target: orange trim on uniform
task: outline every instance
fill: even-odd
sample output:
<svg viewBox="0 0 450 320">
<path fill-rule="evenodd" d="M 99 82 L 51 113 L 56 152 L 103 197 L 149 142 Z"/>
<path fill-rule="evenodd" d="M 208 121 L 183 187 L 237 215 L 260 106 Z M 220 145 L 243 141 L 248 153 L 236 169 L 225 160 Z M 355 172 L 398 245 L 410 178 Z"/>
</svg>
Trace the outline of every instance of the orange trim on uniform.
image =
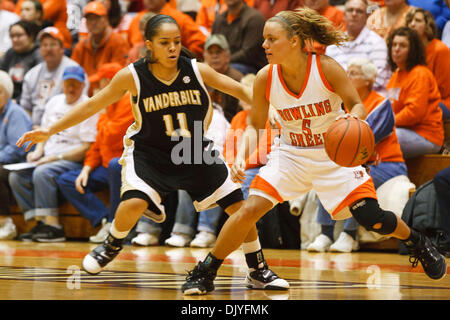
<svg viewBox="0 0 450 320">
<path fill-rule="evenodd" d="M 269 183 L 258 175 L 256 175 L 251 184 L 249 188 L 252 189 L 257 189 L 266 193 L 281 203 L 284 202 L 283 198 L 279 195 L 278 191 Z"/>
<path fill-rule="evenodd" d="M 285 83 L 281 71 L 281 65 L 278 65 L 278 76 L 282 85 L 286 92 L 297 99 L 300 99 L 307 85 L 309 78 L 311 69 L 312 59 L 312 55 L 308 53 L 308 57 L 306 70 L 306 74 L 304 82 L 299 94 L 297 95 L 291 92 Z"/>
<path fill-rule="evenodd" d="M 359 200 L 365 198 L 372 198 L 377 199 L 375 188 L 373 183 L 372 178 L 371 178 L 355 189 L 339 204 L 337 208 L 333 211 L 332 216 L 334 216 L 340 211 L 346 207 L 347 207 Z"/>
<path fill-rule="evenodd" d="M 268 76 L 266 84 L 266 99 L 269 103 L 270 101 L 270 92 L 272 81 L 272 77 L 273 67 L 275 66 L 271 65 L 269 67 Z"/>
<path fill-rule="evenodd" d="M 322 81 L 326 88 L 332 92 L 336 92 L 335 91 L 331 85 L 330 85 L 323 72 L 321 66 L 320 59 L 320 55 L 317 55 L 316 58 L 316 62 L 320 76 L 322 80 Z"/>
</svg>

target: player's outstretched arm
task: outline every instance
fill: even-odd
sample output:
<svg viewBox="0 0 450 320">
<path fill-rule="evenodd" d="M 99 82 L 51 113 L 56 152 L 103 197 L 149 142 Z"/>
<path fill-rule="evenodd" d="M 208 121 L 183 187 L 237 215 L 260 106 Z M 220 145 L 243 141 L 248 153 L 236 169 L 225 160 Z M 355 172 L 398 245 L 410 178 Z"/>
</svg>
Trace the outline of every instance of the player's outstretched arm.
<svg viewBox="0 0 450 320">
<path fill-rule="evenodd" d="M 223 92 L 232 96 L 249 104 L 252 104 L 252 90 L 229 77 L 223 74 L 217 72 L 211 67 L 204 63 L 198 63 L 199 70 L 205 84 L 213 88 Z"/>
<path fill-rule="evenodd" d="M 80 103 L 74 107 L 60 119 L 47 128 L 41 128 L 27 132 L 18 140 L 16 144 L 18 147 L 22 147 L 25 143 L 30 142 L 26 149 L 28 152 L 33 145 L 40 142 L 44 142 L 52 135 L 78 124 L 92 116 L 104 108 L 118 101 L 128 90 L 134 95 L 136 95 L 136 90 L 132 75 L 128 68 L 125 68 L 118 72 L 109 84 L 103 89 L 89 99 Z"/>
<path fill-rule="evenodd" d="M 334 90 L 341 98 L 345 106 L 350 110 L 351 114 L 362 120 L 366 118 L 367 114 L 366 110 L 360 98 L 358 93 L 351 82 L 347 75 L 345 71 L 336 61 L 331 58 L 327 56 L 321 56 L 321 61 L 320 61 L 322 69 L 327 80 Z"/>
</svg>

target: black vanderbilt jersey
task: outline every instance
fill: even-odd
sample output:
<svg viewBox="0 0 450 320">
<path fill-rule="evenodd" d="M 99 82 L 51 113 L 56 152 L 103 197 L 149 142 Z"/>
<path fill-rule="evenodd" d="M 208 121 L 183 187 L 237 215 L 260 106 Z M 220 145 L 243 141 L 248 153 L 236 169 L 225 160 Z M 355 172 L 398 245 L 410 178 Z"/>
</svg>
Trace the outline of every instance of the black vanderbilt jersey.
<svg viewBox="0 0 450 320">
<path fill-rule="evenodd" d="M 135 121 L 129 128 L 125 137 L 125 143 L 129 145 L 128 139 L 134 140 L 134 148 L 144 151 L 156 149 L 169 155 L 173 148 L 182 141 L 192 144 L 199 142 L 204 145 L 204 134 L 212 112 L 211 102 L 206 87 L 203 82 L 195 59 L 190 59 L 180 56 L 178 63 L 178 75 L 172 83 L 164 83 L 158 79 L 150 72 L 144 58 L 128 66 L 133 75 L 137 90 L 137 96 L 132 98 L 132 105 Z"/>
</svg>

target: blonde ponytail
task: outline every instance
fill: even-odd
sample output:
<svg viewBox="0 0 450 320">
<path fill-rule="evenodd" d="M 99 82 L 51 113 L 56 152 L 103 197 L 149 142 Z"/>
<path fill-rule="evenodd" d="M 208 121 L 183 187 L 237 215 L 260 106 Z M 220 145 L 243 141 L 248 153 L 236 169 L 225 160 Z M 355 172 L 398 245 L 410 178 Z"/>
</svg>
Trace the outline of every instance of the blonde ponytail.
<svg viewBox="0 0 450 320">
<path fill-rule="evenodd" d="M 291 36 L 298 35 L 302 42 L 302 47 L 304 47 L 306 42 L 311 41 L 316 41 L 321 44 L 326 46 L 334 44 L 339 45 L 346 41 L 351 40 L 343 31 L 336 28 L 331 21 L 314 10 L 309 8 L 299 8 L 292 11 L 282 11 L 268 20 L 271 21 L 282 21 L 282 23 Z"/>
</svg>

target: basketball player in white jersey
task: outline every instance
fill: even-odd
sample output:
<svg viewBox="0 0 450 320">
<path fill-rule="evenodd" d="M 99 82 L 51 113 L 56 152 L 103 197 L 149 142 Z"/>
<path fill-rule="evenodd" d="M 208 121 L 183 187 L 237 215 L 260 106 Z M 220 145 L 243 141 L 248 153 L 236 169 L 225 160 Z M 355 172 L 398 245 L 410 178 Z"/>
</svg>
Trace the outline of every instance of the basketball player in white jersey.
<svg viewBox="0 0 450 320">
<path fill-rule="evenodd" d="M 185 294 L 192 294 L 197 287 L 199 293 L 205 288 L 211 288 L 220 263 L 232 252 L 238 248 L 253 225 L 277 203 L 296 198 L 314 188 L 324 206 L 334 219 L 346 219 L 352 215 L 365 229 L 404 240 L 409 250 L 414 268 L 420 260 L 426 274 L 433 279 L 441 279 L 446 273 L 445 259 L 422 233 L 410 228 L 392 212 L 382 210 L 378 204 L 372 180 L 362 166 L 350 168 L 341 167 L 330 160 L 324 149 L 324 134 L 337 117 L 350 116 L 365 120 L 366 114 L 364 106 L 342 67 L 331 58 L 304 52 L 305 44 L 309 41 L 316 41 L 324 45 L 339 44 L 346 40 L 344 33 L 334 28 L 329 20 L 310 9 L 302 8 L 295 11 L 283 11 L 267 21 L 264 30 L 264 47 L 269 64 L 260 71 L 255 78 L 251 122 L 245 132 L 232 169 L 232 178 L 241 183 L 245 178 L 245 160 L 252 151 L 250 146 L 257 146 L 258 133 L 265 125 L 270 104 L 275 107 L 280 117 L 281 136 L 277 144 L 273 147 L 267 164 L 262 167 L 250 187 L 249 196 L 242 207 L 226 221 L 219 235 L 215 246 L 204 261 L 199 263 L 189 274 L 182 289 Z M 352 112 L 346 115 L 342 103 Z"/>
</svg>

